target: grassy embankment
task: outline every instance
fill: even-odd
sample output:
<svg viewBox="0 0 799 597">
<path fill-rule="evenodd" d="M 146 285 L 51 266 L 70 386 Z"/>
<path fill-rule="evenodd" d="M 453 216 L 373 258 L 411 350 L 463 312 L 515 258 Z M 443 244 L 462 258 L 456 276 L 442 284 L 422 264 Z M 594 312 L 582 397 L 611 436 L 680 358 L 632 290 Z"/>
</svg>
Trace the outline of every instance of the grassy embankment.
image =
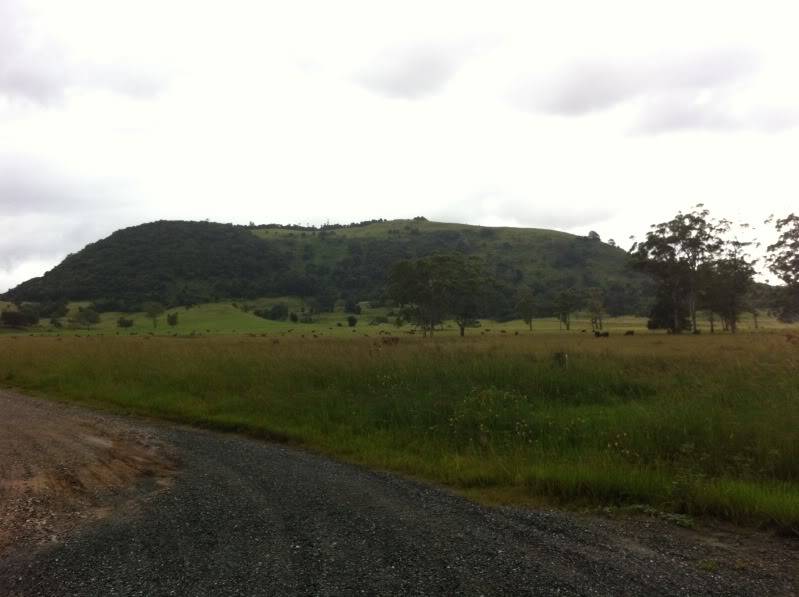
<svg viewBox="0 0 799 597">
<path fill-rule="evenodd" d="M 440 337 L 432 341 L 404 335 L 397 346 L 385 346 L 374 337 L 352 339 L 232 337 L 175 338 L 153 337 L 0 337 L 0 383 L 88 404 L 265 436 L 283 437 L 346 459 L 447 484 L 486 499 L 519 502 L 543 501 L 593 505 L 644 504 L 668 511 L 712 515 L 742 523 L 769 523 L 797 531 L 799 522 L 799 346 L 777 333 L 709 337 L 650 335 L 597 339 L 580 335 Z M 568 352 L 566 365 L 552 354 Z"/>
</svg>

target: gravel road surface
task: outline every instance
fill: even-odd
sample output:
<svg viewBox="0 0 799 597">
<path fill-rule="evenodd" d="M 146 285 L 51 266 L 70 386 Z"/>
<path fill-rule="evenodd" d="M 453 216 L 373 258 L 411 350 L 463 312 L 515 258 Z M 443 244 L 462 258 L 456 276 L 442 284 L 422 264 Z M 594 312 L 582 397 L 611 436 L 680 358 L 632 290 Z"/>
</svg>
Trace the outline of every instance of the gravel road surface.
<svg viewBox="0 0 799 597">
<path fill-rule="evenodd" d="M 796 595 L 799 570 L 799 540 L 717 526 L 692 531 L 655 518 L 617 519 L 566 513 L 483 507 L 431 486 L 337 462 L 301 450 L 235 436 L 116 417 L 0 392 L 0 504 L 15 535 L 0 554 L 0 595 L 210 595 L 712 595 Z M 62 511 L 59 485 L 25 482 L 28 477 L 46 477 L 55 466 L 82 482 L 66 502 L 71 518 L 80 520 L 49 537 L 27 527 L 6 506 L 27 499 L 39 500 L 34 512 Z M 60 427 L 74 438 L 54 448 L 38 440 L 37 430 Z M 85 481 L 98 460 L 115 471 L 120 459 L 126 474 Z M 24 453 L 36 441 L 38 456 Z M 102 515 L 86 515 L 86 509 L 100 509 Z"/>
</svg>

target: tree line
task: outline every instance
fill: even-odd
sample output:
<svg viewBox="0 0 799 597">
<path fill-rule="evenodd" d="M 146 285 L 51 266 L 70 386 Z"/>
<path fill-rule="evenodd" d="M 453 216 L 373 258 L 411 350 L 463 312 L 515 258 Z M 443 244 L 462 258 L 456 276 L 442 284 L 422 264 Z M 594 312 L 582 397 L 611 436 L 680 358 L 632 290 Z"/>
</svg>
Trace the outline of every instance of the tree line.
<svg viewBox="0 0 799 597">
<path fill-rule="evenodd" d="M 652 329 L 666 329 L 673 333 L 688 331 L 698 333 L 698 312 L 707 313 L 712 333 L 718 326 L 735 334 L 742 314 L 748 311 L 757 317 L 758 309 L 765 306 L 782 321 L 799 319 L 799 217 L 793 214 L 773 220 L 779 239 L 767 248 L 766 267 L 785 284 L 762 296 L 754 280 L 757 261 L 749 252 L 756 242 L 741 237 L 749 231 L 748 225 L 737 226 L 727 219 L 714 219 L 704 206 L 698 205 L 687 213 L 680 212 L 668 221 L 652 225 L 644 240 L 633 245 L 629 252 L 631 269 L 649 275 L 656 284 L 655 301 L 649 313 L 648 326 Z M 444 254 L 400 261 L 393 266 L 388 277 L 387 296 L 401 308 L 402 316 L 430 335 L 446 319 L 455 320 L 463 337 L 466 328 L 491 312 L 491 303 L 503 289 L 481 259 L 460 254 Z M 572 313 L 582 309 L 588 311 L 593 331 L 602 330 L 607 309 L 603 287 L 592 287 L 581 290 L 572 287 L 559 290 L 553 297 L 540 301 L 530 286 L 517 291 L 514 313 L 530 327 L 536 314 L 555 316 L 563 327 L 570 330 Z"/>
<path fill-rule="evenodd" d="M 149 313 L 154 304 L 161 309 L 219 300 L 225 297 L 299 296 L 316 312 L 332 311 L 337 299 L 353 305 L 360 300 L 400 307 L 400 320 L 414 323 L 426 333 L 433 333 L 445 318 L 455 321 L 461 334 L 483 317 L 503 321 L 521 317 L 531 328 L 534 317 L 554 316 L 568 330 L 576 310 L 588 311 L 593 328 L 601 331 L 605 315 L 647 314 L 650 328 L 665 328 L 673 332 L 698 331 L 698 313 L 706 313 L 713 332 L 718 327 L 735 332 L 742 313 L 767 309 L 786 322 L 799 318 L 799 219 L 794 213 L 771 221 L 778 239 L 768 247 L 764 265 L 784 283 L 778 288 L 754 283 L 756 261 L 749 253 L 757 244 L 748 238 L 752 230 L 712 216 L 702 205 L 651 227 L 644 238 L 627 252 L 631 284 L 623 287 L 618 273 L 594 255 L 625 255 L 621 250 L 604 243 L 594 231 L 584 238 L 554 233 L 523 239 L 525 253 L 498 229 L 438 230 L 413 237 L 369 240 L 342 239 L 283 246 L 263 242 L 241 227 L 198 222 L 159 222 L 121 231 L 73 256 L 43 278 L 29 281 L 8 294 L 18 307 L 0 314 L 2 325 L 21 328 L 48 317 L 55 326 L 67 313 L 67 299 L 98 298 L 76 313 L 76 324 L 92 326 L 96 314 L 108 311 L 130 312 L 145 311 L 156 326 L 158 317 Z M 255 313 L 269 319 L 297 318 L 282 305 Z M 522 272 L 521 254 L 535 265 Z"/>
<path fill-rule="evenodd" d="M 708 210 L 700 204 L 687 213 L 679 212 L 670 220 L 652 225 L 644 240 L 633 245 L 630 251 L 634 268 L 652 276 L 657 285 L 656 301 L 650 313 L 649 324 L 650 328 L 664 328 L 674 333 L 686 331 L 698 333 L 698 312 L 707 312 L 711 332 L 715 331 L 718 321 L 723 329 L 736 332 L 741 315 L 748 311 L 755 316 L 763 302 L 758 300 L 754 278 L 758 261 L 749 251 L 761 245 L 747 237 L 751 230 L 748 224 L 735 226 L 730 220 L 713 218 Z M 791 321 L 799 317 L 799 259 L 799 218 L 791 213 L 784 218 L 766 221 L 774 223 L 778 237 L 776 242 L 767 247 L 765 266 L 785 284 L 775 290 L 765 306 L 782 321 Z"/>
</svg>

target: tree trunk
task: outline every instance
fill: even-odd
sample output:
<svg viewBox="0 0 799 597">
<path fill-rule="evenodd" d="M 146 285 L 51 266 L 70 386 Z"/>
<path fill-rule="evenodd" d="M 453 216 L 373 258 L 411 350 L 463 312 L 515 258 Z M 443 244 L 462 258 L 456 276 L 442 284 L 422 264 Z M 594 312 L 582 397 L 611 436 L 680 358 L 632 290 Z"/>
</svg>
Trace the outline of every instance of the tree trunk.
<svg viewBox="0 0 799 597">
<path fill-rule="evenodd" d="M 459 323 L 460 332 L 460 336 L 463 337 L 464 337 L 465 333 L 465 325 Z"/>
<path fill-rule="evenodd" d="M 715 333 L 715 319 L 714 314 L 711 310 L 709 318 L 710 328 L 710 333 L 713 334 Z"/>
<path fill-rule="evenodd" d="M 528 322 L 529 330 L 530 331 L 532 331 L 532 319 Z"/>
</svg>

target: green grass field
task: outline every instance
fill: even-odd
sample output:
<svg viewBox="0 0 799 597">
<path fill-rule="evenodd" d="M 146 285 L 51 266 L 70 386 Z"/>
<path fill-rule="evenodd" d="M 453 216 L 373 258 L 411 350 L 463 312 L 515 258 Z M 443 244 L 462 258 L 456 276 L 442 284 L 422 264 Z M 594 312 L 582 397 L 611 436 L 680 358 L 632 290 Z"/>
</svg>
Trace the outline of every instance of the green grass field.
<svg viewBox="0 0 799 597">
<path fill-rule="evenodd" d="M 243 327 L 243 313 L 231 306 L 217 335 L 197 337 L 63 335 L 59 337 L 0 336 L 0 383 L 58 399 L 296 442 L 340 458 L 445 484 L 479 499 L 516 503 L 558 503 L 590 506 L 639 505 L 692 515 L 709 515 L 745 524 L 765 524 L 799 532 L 799 346 L 787 331 L 729 335 L 676 336 L 641 334 L 600 339 L 578 333 L 550 333 L 518 334 L 524 324 L 485 324 L 461 340 L 453 331 L 432 339 L 400 334 L 399 344 L 387 345 L 374 334 L 364 339 L 360 328 L 348 338 L 280 333 L 276 323 L 261 320 L 268 336 L 226 333 Z M 210 325 L 210 307 L 196 310 L 197 321 L 182 320 L 181 326 Z M 338 336 L 352 333 L 335 327 Z M 619 322 L 621 329 L 638 322 Z"/>
<path fill-rule="evenodd" d="M 162 335 L 257 334 L 332 337 L 360 337 L 384 334 L 408 335 L 412 328 L 409 324 L 398 329 L 393 323 L 370 325 L 378 316 L 387 315 L 390 311 L 385 308 L 369 308 L 366 303 L 354 329 L 347 326 L 347 313 L 340 311 L 315 315 L 313 323 L 293 323 L 289 321 L 272 321 L 264 319 L 244 310 L 244 306 L 263 308 L 279 303 L 287 304 L 291 310 L 298 313 L 303 307 L 302 301 L 294 297 L 277 297 L 251 300 L 236 300 L 198 305 L 187 309 L 183 307 L 171 309 L 167 313 L 178 313 L 178 325 L 167 326 L 166 313 L 158 318 L 156 325 L 143 313 L 103 313 L 99 324 L 86 328 L 71 322 L 79 306 L 85 306 L 89 303 L 71 303 L 69 316 L 60 319 L 63 327 L 55 328 L 44 318 L 39 325 L 22 330 L 0 327 L 0 335 L 76 335 L 96 334 L 111 335 L 151 334 Z M 522 320 L 498 322 L 483 320 L 479 327 L 467 328 L 467 335 L 487 336 L 531 334 L 527 326 Z M 639 333 L 663 334 L 663 331 L 649 332 L 646 328 L 646 318 L 629 316 L 605 319 L 605 328 L 614 335 L 631 329 Z M 769 317 L 759 317 L 757 331 L 752 317 L 746 313 L 739 324 L 741 332 L 791 329 Z M 567 333 L 555 317 L 534 319 L 532 334 Z M 572 322 L 570 334 L 581 334 L 582 330 L 591 331 L 590 319 L 586 313 L 576 313 Z M 439 335 L 456 335 L 459 328 L 452 322 L 446 322 Z M 120 328 L 116 325 L 119 317 L 131 318 L 135 324 L 130 328 Z M 710 331 L 708 321 L 700 321 L 700 327 L 706 332 Z M 10 303 L 4 308 L 15 308 Z"/>
</svg>

